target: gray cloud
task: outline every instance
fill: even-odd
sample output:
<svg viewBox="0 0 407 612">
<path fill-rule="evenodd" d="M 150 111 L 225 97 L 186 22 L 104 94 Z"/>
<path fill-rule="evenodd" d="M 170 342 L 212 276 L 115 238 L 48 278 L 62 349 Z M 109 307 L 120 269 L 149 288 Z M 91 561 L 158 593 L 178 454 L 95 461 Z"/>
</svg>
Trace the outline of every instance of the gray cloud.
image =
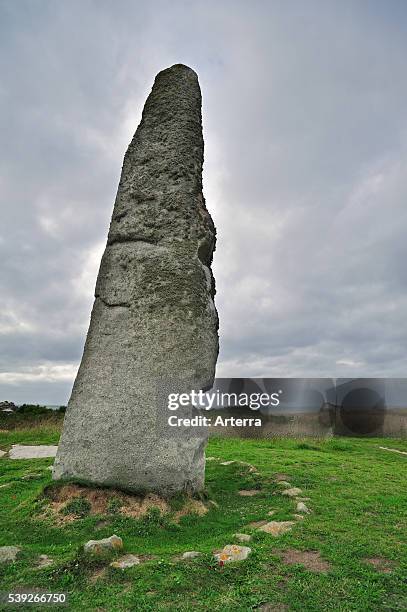
<svg viewBox="0 0 407 612">
<path fill-rule="evenodd" d="M 105 240 L 124 152 L 141 117 L 142 106 L 158 70 L 180 61 L 198 71 L 202 88 L 206 148 L 204 178 L 205 196 L 218 228 L 218 246 L 215 259 L 221 339 L 219 376 L 404 376 L 407 364 L 404 322 L 406 309 L 407 133 L 405 68 L 407 8 L 404 2 L 255 1 L 149 2 L 105 1 L 37 2 L 0 2 L 0 112 L 3 144 L 0 155 L 1 228 L 0 397 L 18 401 L 66 403 L 83 347 L 100 256 Z"/>
</svg>

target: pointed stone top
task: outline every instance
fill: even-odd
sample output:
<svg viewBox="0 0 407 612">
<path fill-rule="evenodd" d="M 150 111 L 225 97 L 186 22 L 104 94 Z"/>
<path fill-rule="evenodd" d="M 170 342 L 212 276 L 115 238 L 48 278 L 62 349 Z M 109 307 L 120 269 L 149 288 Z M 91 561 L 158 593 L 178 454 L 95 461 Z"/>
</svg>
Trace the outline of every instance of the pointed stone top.
<svg viewBox="0 0 407 612">
<path fill-rule="evenodd" d="M 190 73 L 196 76 L 197 78 L 197 74 L 193 69 L 186 65 L 181 63 L 177 63 L 159 72 L 158 75 L 164 73 L 169 73 L 167 72 L 176 73 Z"/>
<path fill-rule="evenodd" d="M 183 64 L 174 64 L 174 65 L 164 69 L 156 75 L 153 89 L 159 87 L 169 87 L 182 83 L 193 89 L 199 88 L 198 81 L 198 75 L 193 69 Z"/>
</svg>

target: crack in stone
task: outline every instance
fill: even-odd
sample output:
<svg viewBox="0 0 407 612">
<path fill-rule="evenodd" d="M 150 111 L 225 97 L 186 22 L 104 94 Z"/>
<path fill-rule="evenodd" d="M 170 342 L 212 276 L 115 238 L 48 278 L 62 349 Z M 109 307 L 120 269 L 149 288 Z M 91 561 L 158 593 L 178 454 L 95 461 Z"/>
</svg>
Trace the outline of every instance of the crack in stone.
<svg viewBox="0 0 407 612">
<path fill-rule="evenodd" d="M 108 239 L 107 246 L 111 246 L 115 244 L 130 243 L 142 243 L 155 246 L 158 246 L 158 242 L 144 238 L 130 237 L 131 236 L 127 237 L 117 237 L 110 239 Z"/>
<path fill-rule="evenodd" d="M 107 308 L 117 308 L 115 307 L 129 308 L 130 306 L 130 304 L 126 302 L 120 302 L 113 304 L 112 304 L 108 302 L 103 298 L 99 295 L 95 294 L 95 298 L 100 300 Z"/>
</svg>

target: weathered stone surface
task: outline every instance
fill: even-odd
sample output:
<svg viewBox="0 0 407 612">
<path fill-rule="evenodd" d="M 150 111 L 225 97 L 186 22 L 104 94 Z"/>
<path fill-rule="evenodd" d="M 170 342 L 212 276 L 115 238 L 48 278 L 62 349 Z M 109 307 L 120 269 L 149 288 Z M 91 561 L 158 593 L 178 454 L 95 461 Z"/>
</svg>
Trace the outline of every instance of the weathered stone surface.
<svg viewBox="0 0 407 612">
<path fill-rule="evenodd" d="M 84 546 L 84 552 L 90 552 L 95 554 L 99 554 L 105 550 L 118 550 L 123 548 L 123 542 L 121 538 L 114 534 L 108 538 L 97 540 L 91 540 L 87 542 Z"/>
<path fill-rule="evenodd" d="M 254 528 L 257 529 L 262 526 L 266 525 L 268 522 L 268 520 L 261 520 L 259 521 L 254 521 L 250 523 L 249 523 L 248 527 Z"/>
<path fill-rule="evenodd" d="M 14 562 L 17 558 L 17 557 L 21 550 L 21 548 L 16 546 L 3 546 L 1 547 L 0 548 L 0 563 Z"/>
<path fill-rule="evenodd" d="M 5 451 L 0 450 L 0 458 L 6 455 L 8 453 Z"/>
<path fill-rule="evenodd" d="M 298 502 L 296 506 L 296 510 L 298 514 L 299 513 L 307 514 L 311 512 L 304 502 Z"/>
<path fill-rule="evenodd" d="M 39 445 L 32 446 L 22 445 L 17 444 L 13 445 L 9 452 L 9 459 L 27 459 L 42 458 L 55 457 L 58 448 L 57 446 Z"/>
<path fill-rule="evenodd" d="M 202 553 L 198 551 L 187 551 L 182 554 L 182 559 L 192 559 L 197 557 L 201 555 Z"/>
<path fill-rule="evenodd" d="M 286 489 L 280 494 L 285 495 L 291 497 L 295 497 L 301 494 L 302 492 L 301 488 L 293 487 L 291 488 Z"/>
<path fill-rule="evenodd" d="M 251 552 L 251 548 L 249 547 L 234 545 L 226 545 L 219 553 L 215 553 L 214 556 L 221 564 L 232 562 L 245 560 Z"/>
<path fill-rule="evenodd" d="M 125 569 L 130 568 L 141 563 L 141 561 L 139 557 L 135 555 L 131 554 L 128 554 L 110 563 L 111 566 L 117 569 Z"/>
<path fill-rule="evenodd" d="M 259 527 L 258 529 L 274 536 L 278 536 L 283 534 L 291 530 L 295 522 L 291 521 L 271 521 Z"/>
<path fill-rule="evenodd" d="M 168 426 L 169 412 L 166 399 L 168 392 L 176 393 L 209 388 L 213 381 L 218 350 L 218 319 L 214 304 L 214 282 L 210 267 L 215 243 L 215 228 L 205 205 L 202 188 L 203 142 L 201 120 L 201 95 L 197 76 L 193 70 L 183 65 L 176 65 L 159 73 L 144 108 L 141 122 L 126 153 L 109 232 L 107 246 L 102 259 L 95 291 L 95 300 L 83 356 L 66 414 L 62 437 L 53 472 L 54 479 L 73 477 L 104 485 L 113 485 L 132 491 L 147 490 L 165 494 L 185 489 L 192 490 L 201 489 L 204 482 L 204 450 L 207 434 L 205 430 Z M 176 416 L 190 416 L 191 407 L 178 409 Z"/>
</svg>

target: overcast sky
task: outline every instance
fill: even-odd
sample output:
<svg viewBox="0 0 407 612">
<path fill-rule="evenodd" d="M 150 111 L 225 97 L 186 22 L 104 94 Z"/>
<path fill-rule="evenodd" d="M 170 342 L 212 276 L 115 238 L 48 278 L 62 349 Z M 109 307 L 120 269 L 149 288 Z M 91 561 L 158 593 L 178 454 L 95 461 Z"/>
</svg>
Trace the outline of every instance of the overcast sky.
<svg viewBox="0 0 407 612">
<path fill-rule="evenodd" d="M 83 349 L 98 268 L 107 233 L 124 152 L 140 120 L 143 105 L 157 72 L 175 63 L 184 63 L 197 70 L 202 88 L 205 149 L 204 192 L 219 233 L 214 263 L 220 324 L 219 376 L 406 376 L 407 366 L 407 3 L 403 0 L 269 0 L 133 1 L 119 0 L 0 0 L 0 114 L 1 128 L 0 171 L 1 214 L 0 235 L 0 399 L 57 404 L 67 402 Z"/>
</svg>

